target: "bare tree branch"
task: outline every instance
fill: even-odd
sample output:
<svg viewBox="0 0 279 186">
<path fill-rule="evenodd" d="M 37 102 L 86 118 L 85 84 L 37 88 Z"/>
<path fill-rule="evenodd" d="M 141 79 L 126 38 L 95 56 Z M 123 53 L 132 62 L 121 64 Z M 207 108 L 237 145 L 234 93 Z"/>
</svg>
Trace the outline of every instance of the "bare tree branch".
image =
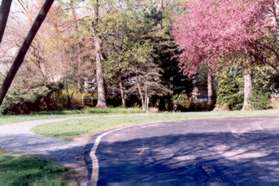
<svg viewBox="0 0 279 186">
<path fill-rule="evenodd" d="M 32 42 L 41 26 L 45 19 L 54 1 L 55 0 L 45 0 L 45 2 L 39 13 L 36 18 L 32 26 L 19 51 L 6 77 L 0 90 L 0 105 L 1 105 L 13 81 L 18 70 L 23 62 L 27 52 L 30 47 Z"/>
</svg>

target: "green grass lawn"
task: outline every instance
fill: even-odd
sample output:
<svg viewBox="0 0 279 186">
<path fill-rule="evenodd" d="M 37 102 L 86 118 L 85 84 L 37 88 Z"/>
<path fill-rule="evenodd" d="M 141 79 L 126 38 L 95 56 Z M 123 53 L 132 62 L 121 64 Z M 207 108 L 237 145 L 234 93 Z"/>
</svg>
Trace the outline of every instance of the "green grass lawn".
<svg viewBox="0 0 279 186">
<path fill-rule="evenodd" d="M 14 123 L 28 121 L 44 119 L 49 119 L 62 117 L 64 116 L 58 115 L 21 115 L 17 116 L 9 115 L 6 116 L 0 115 L 0 125 Z"/>
<path fill-rule="evenodd" d="M 0 115 L 0 125 L 13 123 L 29 121 L 35 120 L 48 119 L 52 119 L 70 117 L 85 117 L 89 116 L 93 114 L 98 114 L 119 113 L 123 113 L 121 114 L 128 113 L 142 113 L 142 110 L 139 108 L 109 108 L 105 109 L 91 108 L 84 108 L 86 109 L 78 110 L 65 110 L 61 111 L 43 112 L 36 113 L 29 115 Z"/>
<path fill-rule="evenodd" d="M 47 185 L 63 185 L 65 175 L 71 173 L 66 169 L 56 165 L 47 161 L 29 157 L 23 157 L 17 156 L 7 155 L 1 152 L 0 153 L 0 181 L 1 185 L 42 185 L 40 186 Z"/>
<path fill-rule="evenodd" d="M 62 122 L 54 123 L 40 126 L 33 129 L 33 131 L 39 134 L 48 136 L 52 137 L 65 138 L 71 138 L 81 136 L 79 135 L 94 134 L 111 129 L 135 125 L 159 122 L 176 121 L 196 119 L 213 119 L 218 118 L 241 117 L 264 116 L 274 116 L 279 115 L 279 110 L 267 110 L 269 111 L 264 111 L 242 112 L 238 111 L 232 112 L 206 112 L 184 113 L 157 113 L 143 114 L 145 113 L 137 114 L 132 113 L 122 114 L 97 114 L 87 115 L 84 118 L 80 117 Z"/>
</svg>

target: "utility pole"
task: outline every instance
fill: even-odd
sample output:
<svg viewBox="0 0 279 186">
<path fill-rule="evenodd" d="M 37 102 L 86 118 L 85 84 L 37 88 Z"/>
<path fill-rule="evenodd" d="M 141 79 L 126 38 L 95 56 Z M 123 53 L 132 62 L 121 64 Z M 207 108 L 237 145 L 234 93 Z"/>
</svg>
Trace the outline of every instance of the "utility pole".
<svg viewBox="0 0 279 186">
<path fill-rule="evenodd" d="M 0 44 L 2 41 L 6 26 L 10 11 L 10 7 L 11 7 L 12 0 L 2 0 L 2 2 L 0 8 Z"/>
<path fill-rule="evenodd" d="M 26 54 L 32 43 L 35 37 L 46 17 L 54 1 L 55 0 L 45 0 L 45 2 L 42 7 L 34 22 L 25 39 L 16 56 L 8 73 L 4 81 L 0 90 L 0 105 L 2 104 L 5 97 L 17 73 L 25 58 Z"/>
</svg>

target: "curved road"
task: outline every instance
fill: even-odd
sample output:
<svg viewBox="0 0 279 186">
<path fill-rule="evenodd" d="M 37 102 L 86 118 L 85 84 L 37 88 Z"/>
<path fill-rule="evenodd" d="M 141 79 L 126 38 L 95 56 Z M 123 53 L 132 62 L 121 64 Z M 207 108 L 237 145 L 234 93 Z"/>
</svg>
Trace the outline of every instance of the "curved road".
<svg viewBox="0 0 279 186">
<path fill-rule="evenodd" d="M 103 185 L 113 183 L 127 183 L 132 186 L 135 183 L 142 182 L 155 184 L 166 183 L 173 185 L 188 183 L 213 182 L 232 183 L 279 182 L 279 117 L 271 118 L 256 118 L 189 121 L 173 123 L 157 124 L 141 127 L 132 127 L 114 132 L 104 137 L 96 152 L 99 162 L 99 167 L 98 184 Z"/>
<path fill-rule="evenodd" d="M 167 183 L 173 184 L 182 183 L 218 182 L 227 183 L 241 183 L 270 182 L 279 183 L 279 117 L 270 117 L 266 118 L 260 118 L 200 120 L 137 126 L 114 130 L 91 138 L 82 138 L 72 141 L 65 141 L 36 135 L 31 132 L 31 128 L 35 126 L 53 122 L 58 120 L 43 120 L 0 126 L 0 148 L 14 153 L 38 155 L 58 162 L 64 165 L 72 167 L 81 172 L 89 180 L 97 181 L 98 185 L 117 184 L 122 185 L 126 182 L 129 186 L 139 182 L 156 184 Z"/>
</svg>

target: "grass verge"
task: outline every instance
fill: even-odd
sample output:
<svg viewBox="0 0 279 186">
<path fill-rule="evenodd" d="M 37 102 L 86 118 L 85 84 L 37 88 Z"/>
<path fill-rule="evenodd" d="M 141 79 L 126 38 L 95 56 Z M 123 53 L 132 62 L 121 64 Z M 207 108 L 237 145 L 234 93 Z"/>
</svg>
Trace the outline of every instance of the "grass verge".
<svg viewBox="0 0 279 186">
<path fill-rule="evenodd" d="M 56 115 L 51 115 L 53 114 L 47 115 L 41 115 L 37 114 L 39 115 L 0 115 L 0 125 L 15 123 L 29 121 L 35 120 L 48 119 L 60 118 L 64 116 Z"/>
<path fill-rule="evenodd" d="M 81 135 L 90 134 L 94 134 L 111 129 L 122 127 L 158 122 L 180 121 L 184 120 L 203 119 L 231 118 L 232 117 L 244 117 L 267 116 L 278 116 L 279 112 L 278 110 L 270 110 L 268 111 L 264 111 L 242 112 L 238 111 L 232 112 L 207 112 L 185 113 L 162 113 L 140 114 L 95 114 L 84 118 L 80 117 L 74 119 L 61 122 L 44 125 L 37 127 L 33 129 L 34 132 L 39 134 L 52 137 L 65 138 L 70 138 L 77 137 Z"/>
<path fill-rule="evenodd" d="M 142 110 L 139 108 L 109 108 L 105 109 L 95 108 L 84 108 L 86 109 L 78 110 L 66 110 L 60 111 L 42 112 L 36 113 L 29 115 L 0 115 L 0 125 L 13 123 L 29 121 L 35 120 L 48 119 L 64 118 L 69 116 L 70 117 L 87 117 L 88 115 L 95 114 L 99 114 L 120 113 L 142 113 Z"/>
<path fill-rule="evenodd" d="M 69 172 L 68 170 L 62 167 L 56 165 L 47 161 L 29 157 L 24 157 L 7 155 L 1 152 L 0 153 L 0 181 L 1 185 L 55 185 L 62 185 L 64 181 L 65 174 Z"/>
</svg>

